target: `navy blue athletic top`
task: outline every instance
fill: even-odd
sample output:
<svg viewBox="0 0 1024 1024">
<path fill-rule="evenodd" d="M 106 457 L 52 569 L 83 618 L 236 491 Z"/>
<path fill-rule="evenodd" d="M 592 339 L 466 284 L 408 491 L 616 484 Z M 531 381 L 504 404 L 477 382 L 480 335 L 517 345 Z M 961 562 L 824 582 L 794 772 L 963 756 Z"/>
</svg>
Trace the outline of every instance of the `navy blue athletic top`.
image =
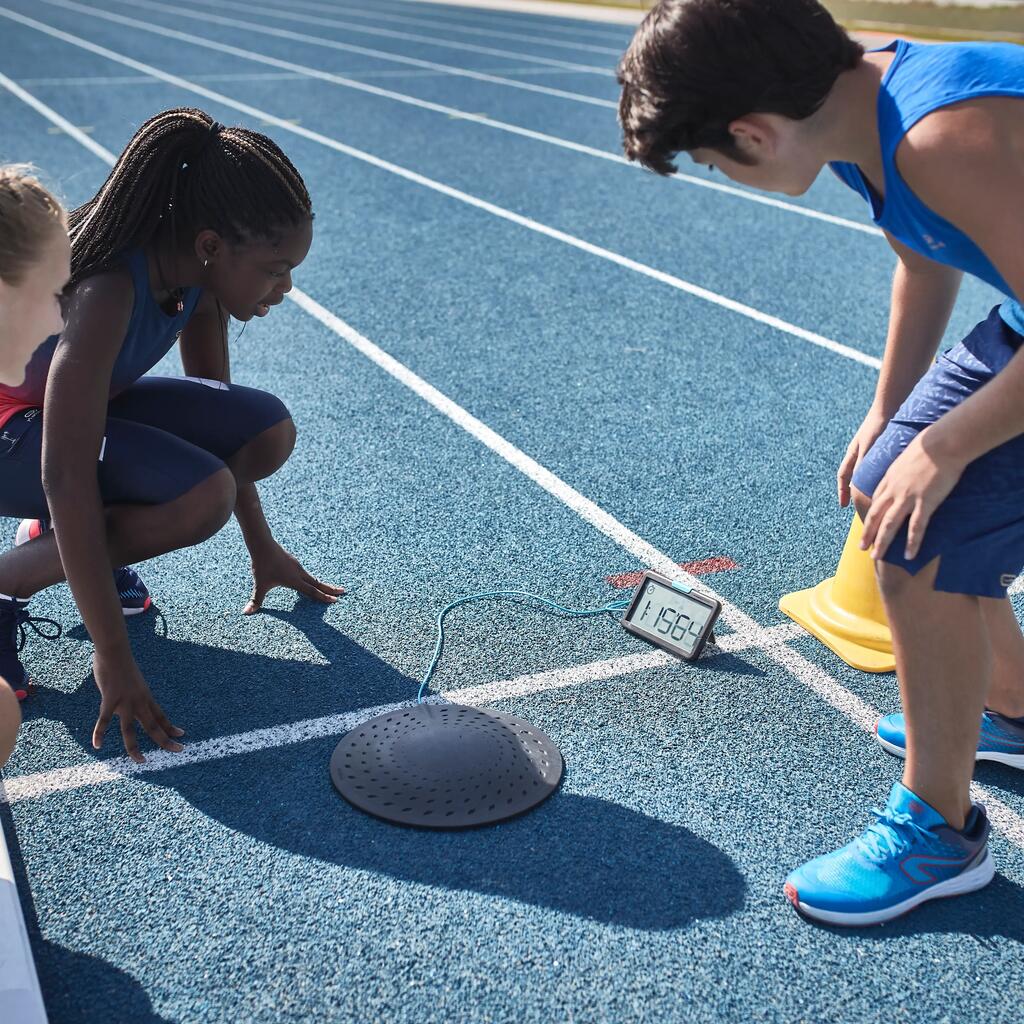
<svg viewBox="0 0 1024 1024">
<path fill-rule="evenodd" d="M 161 309 L 151 291 L 147 259 L 142 248 L 125 253 L 124 262 L 130 271 L 134 287 L 134 303 L 126 334 L 112 370 L 109 396 L 117 396 L 156 365 L 171 348 L 196 307 L 202 290 L 198 286 L 185 290 L 182 312 L 170 315 Z M 24 383 L 17 387 L 0 385 L 0 427 L 19 410 L 42 406 L 48 373 L 60 335 L 53 335 L 37 349 L 28 365 Z"/>
<path fill-rule="evenodd" d="M 986 281 L 1011 299 L 1000 308 L 1004 320 L 1020 333 L 1024 333 L 1024 311 L 1009 285 L 977 245 L 956 227 L 933 211 L 916 196 L 898 172 L 895 157 L 898 146 L 908 131 L 929 113 L 954 103 L 985 96 L 1014 96 L 1024 99 L 1024 47 L 998 43 L 918 44 L 899 39 L 876 52 L 895 52 L 882 81 L 877 106 L 884 178 L 884 199 L 873 189 L 856 164 L 841 162 L 829 164 L 835 173 L 870 204 L 874 222 L 910 248 L 938 262 L 950 265 Z"/>
</svg>

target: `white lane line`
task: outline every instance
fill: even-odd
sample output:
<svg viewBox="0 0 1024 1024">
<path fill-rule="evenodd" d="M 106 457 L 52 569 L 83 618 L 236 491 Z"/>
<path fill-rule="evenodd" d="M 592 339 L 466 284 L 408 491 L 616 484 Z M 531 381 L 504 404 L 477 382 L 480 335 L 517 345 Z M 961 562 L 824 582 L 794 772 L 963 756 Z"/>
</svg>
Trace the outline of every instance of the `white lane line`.
<svg viewBox="0 0 1024 1024">
<path fill-rule="evenodd" d="M 476 54 L 506 58 L 520 62 L 538 64 L 582 73 L 615 78 L 615 64 L 611 60 L 600 66 L 589 65 L 530 54 L 459 42 L 446 38 L 404 32 L 376 27 L 334 18 L 324 18 L 310 14 L 292 13 L 278 13 L 278 9 L 239 4 L 231 0 L 192 0 L 197 3 L 213 6 L 256 11 L 267 16 L 320 27 L 339 28 L 356 33 L 419 43 Z M 147 6 L 139 0 L 117 0 L 132 6 Z"/>
<path fill-rule="evenodd" d="M 3 1019 L 11 1024 L 46 1024 L 47 1018 L 4 833 L 0 821 L 0 1008 L 4 1009 Z M 0 802 L 4 802 L 4 785 L 0 779 Z"/>
<path fill-rule="evenodd" d="M 868 734 L 872 733 L 880 712 L 847 689 L 821 669 L 784 644 L 787 637 L 801 633 L 787 622 L 767 629 L 654 547 L 469 413 L 299 289 L 293 288 L 289 298 L 399 381 L 635 557 L 639 563 L 717 597 L 722 602 L 722 620 L 734 630 L 733 636 L 720 639 L 723 652 L 742 649 L 737 644 L 751 643 Z M 989 808 L 991 821 L 1011 840 L 1024 848 L 1024 818 L 984 788 L 973 787 Z M 132 772 L 140 767 L 126 758 L 122 759 Z M 162 751 L 152 756 L 182 758 L 182 754 L 169 755 Z M 59 118 L 59 114 L 46 107 L 48 117 Z M 113 163 L 113 155 L 105 151 L 107 164 Z M 37 111 L 47 105 L 37 102 Z M 579 669 L 561 670 L 575 673 Z"/>
<path fill-rule="evenodd" d="M 0 85 L 62 130 L 102 160 L 112 161 L 113 157 L 106 149 L 93 141 L 90 137 L 57 113 L 37 99 L 4 74 L 0 73 Z"/>
<path fill-rule="evenodd" d="M 800 327 L 747 305 L 559 230 L 355 148 L 329 137 L 160 69 L 125 56 L 8 9 L 0 7 L 0 16 L 4 17 L 139 71 L 150 74 L 178 87 L 231 108 L 263 122 L 322 145 L 520 226 L 630 270 L 712 304 L 876 370 L 880 369 L 881 360 L 860 350 Z M 43 0 L 47 3 L 72 8 L 82 6 L 66 0 Z"/>
<path fill-rule="evenodd" d="M 217 41 L 202 39 L 165 27 L 128 19 L 136 27 L 149 32 L 266 65 L 283 69 L 308 77 L 462 120 L 530 139 L 640 171 L 639 166 L 631 163 L 624 156 L 474 113 L 367 84 L 355 76 L 345 76 Z M 885 237 L 880 228 L 735 187 L 677 172 L 673 180 L 878 237 Z M 273 35 L 278 33 L 243 20 L 220 17 L 216 21 L 252 32 Z M 147 2 L 146 6 L 183 13 L 182 9 L 157 2 Z M 201 20 L 210 20 L 210 15 L 193 15 Z M 199 75 L 192 81 L 203 81 Z"/>
<path fill-rule="evenodd" d="M 106 784 L 121 778 L 182 767 L 206 761 L 242 755 L 345 733 L 370 718 L 416 704 L 414 699 L 403 701 L 190 743 L 179 754 L 158 750 L 148 754 L 145 763 L 138 764 L 126 757 L 97 761 L 5 779 L 0 798 L 11 804 L 84 787 Z M 535 673 L 506 680 L 455 689 L 444 694 L 445 701 L 481 707 L 499 701 L 615 678 L 679 663 L 670 656 L 658 650 L 601 661 Z M 721 653 L 734 653 L 753 648 L 764 649 L 780 644 L 800 631 L 794 624 L 786 623 L 767 629 L 759 628 L 748 634 L 729 634 L 718 639 Z M 440 703 L 443 698 L 431 695 L 430 702 Z M 410 680 L 410 691 L 415 691 L 415 683 Z"/>
<path fill-rule="evenodd" d="M 287 38 L 336 51 L 355 53 L 384 61 L 489 83 L 608 109 L 616 109 L 616 103 L 588 95 L 487 73 L 439 63 L 293 32 L 282 28 L 273 31 L 261 30 L 264 34 Z M 51 5 L 86 14 L 92 17 L 174 38 L 181 38 L 196 45 L 204 45 L 205 41 L 190 35 L 124 16 L 63 0 L 41 0 Z M 231 21 L 211 14 L 194 13 L 190 14 L 182 9 L 171 8 L 174 14 L 199 20 L 215 19 L 221 22 Z"/>
<path fill-rule="evenodd" d="M 101 87 L 140 84 L 162 84 L 160 80 L 147 75 L 124 75 L 98 76 L 59 77 L 43 77 L 21 78 L 21 84 L 26 87 L 49 87 L 64 86 L 87 87 L 94 86 Z M 202 83 L 296 81 L 311 77 L 306 72 L 251 72 L 195 75 L 192 80 Z M 366 79 L 415 79 L 447 76 L 447 72 L 412 69 L 406 70 L 380 70 L 349 72 L 349 78 L 356 82 Z M 508 74 L 539 76 L 555 76 L 568 73 L 554 69 L 532 68 L 502 69 Z"/>
<path fill-rule="evenodd" d="M 556 40 L 538 35 L 529 35 L 492 28 L 471 27 L 463 23 L 449 22 L 442 25 L 430 18 L 413 17 L 381 11 L 378 4 L 372 11 L 344 6 L 313 2 L 313 0 L 293 0 L 278 9 L 288 12 L 298 8 L 333 14 L 342 14 L 347 17 L 356 17 L 401 24 L 409 24 L 428 27 L 469 35 L 508 39 L 539 45 L 564 48 L 617 57 L 622 55 L 625 47 L 598 46 L 570 40 Z"/>
<path fill-rule="evenodd" d="M 545 32 L 560 32 L 575 35 L 582 32 L 595 38 L 610 39 L 609 33 L 616 33 L 635 28 L 651 4 L 647 3 L 634 9 L 577 2 L 554 2 L 550 0 L 403 0 L 399 4 L 394 0 L 375 0 L 376 3 L 386 2 L 407 11 L 411 3 L 423 10 L 429 10 L 433 19 L 456 19 L 460 21 L 468 15 L 476 15 L 478 23 L 491 24 L 498 20 L 501 24 L 529 25 Z M 447 13 L 440 8 L 452 6 L 466 9 L 466 14 Z M 556 19 L 577 20 L 578 26 L 561 26 L 554 23 Z"/>
</svg>

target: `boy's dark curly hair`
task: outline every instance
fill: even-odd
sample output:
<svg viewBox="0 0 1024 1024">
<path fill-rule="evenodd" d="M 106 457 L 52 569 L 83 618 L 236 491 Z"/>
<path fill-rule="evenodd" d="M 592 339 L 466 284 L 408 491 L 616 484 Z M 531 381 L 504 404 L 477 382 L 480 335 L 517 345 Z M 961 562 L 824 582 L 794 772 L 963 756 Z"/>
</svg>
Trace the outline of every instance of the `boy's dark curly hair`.
<svg viewBox="0 0 1024 1024">
<path fill-rule="evenodd" d="M 626 156 L 663 175 L 676 171 L 673 159 L 678 152 L 709 148 L 740 162 L 748 162 L 737 149 L 728 129 L 730 122 L 752 113 L 776 113 L 799 121 L 813 114 L 822 104 L 841 72 L 855 68 L 864 53 L 863 47 L 851 39 L 817 0 L 662 0 L 643 20 L 617 70 L 622 90 L 618 112 Z"/>
</svg>

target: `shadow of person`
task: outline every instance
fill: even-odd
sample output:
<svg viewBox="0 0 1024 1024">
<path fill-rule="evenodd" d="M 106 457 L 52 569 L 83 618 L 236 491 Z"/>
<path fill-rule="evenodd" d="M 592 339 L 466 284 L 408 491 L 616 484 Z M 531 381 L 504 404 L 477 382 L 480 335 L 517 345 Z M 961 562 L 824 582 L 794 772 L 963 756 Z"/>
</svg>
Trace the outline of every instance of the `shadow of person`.
<svg viewBox="0 0 1024 1024">
<path fill-rule="evenodd" d="M 362 813 L 346 803 L 329 782 L 328 763 L 338 737 L 258 751 L 211 766 L 198 764 L 161 772 L 153 780 L 178 792 L 193 806 L 232 829 L 278 848 L 321 861 L 448 891 L 459 890 L 498 896 L 599 922 L 646 930 L 679 929 L 700 918 L 724 917 L 743 908 L 746 882 L 729 856 L 688 829 L 611 800 L 561 790 L 524 816 L 483 828 L 458 831 L 421 830 L 392 825 Z M 273 780 L 272 790 L 262 780 Z"/>
<path fill-rule="evenodd" d="M 235 756 L 175 767 L 145 775 L 147 781 L 174 789 L 194 808 L 231 828 L 271 845 L 310 858 L 450 890 L 464 890 L 497 895 L 594 920 L 643 929 L 681 928 L 697 918 L 726 916 L 743 907 L 746 882 L 728 855 L 687 829 L 610 800 L 560 791 L 524 817 L 482 829 L 460 832 L 417 831 L 386 824 L 348 806 L 331 785 L 327 766 L 340 733 L 300 742 L 301 732 L 287 733 L 290 723 L 414 699 L 418 684 L 325 623 L 322 606 L 302 601 L 293 611 L 270 613 L 304 632 L 327 665 L 221 649 L 164 636 L 158 626 L 132 627 L 133 646 L 145 675 L 161 677 L 160 699 L 170 710 L 187 695 L 183 679 L 194 679 L 199 665 L 212 695 L 201 707 L 218 710 L 197 723 L 193 712 L 187 742 L 264 728 L 282 728 L 270 747 Z M 88 748 L 97 702 L 91 675 L 72 695 L 43 691 L 34 713 L 57 715 L 81 744 Z M 104 758 L 120 755 L 119 738 L 108 735 Z M 742 660 L 729 657 L 734 671 L 744 671 Z"/>
</svg>

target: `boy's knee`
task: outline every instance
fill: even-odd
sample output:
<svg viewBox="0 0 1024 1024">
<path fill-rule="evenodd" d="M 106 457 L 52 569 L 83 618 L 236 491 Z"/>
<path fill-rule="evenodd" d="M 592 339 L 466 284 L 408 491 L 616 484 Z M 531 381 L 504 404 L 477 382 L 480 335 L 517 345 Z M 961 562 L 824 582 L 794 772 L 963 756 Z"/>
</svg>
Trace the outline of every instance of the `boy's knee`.
<svg viewBox="0 0 1024 1024">
<path fill-rule="evenodd" d="M 14 748 L 18 731 L 21 724 L 21 711 L 17 697 L 7 682 L 0 678 L 0 768 L 4 767 Z"/>
<path fill-rule="evenodd" d="M 866 518 L 872 502 L 871 498 L 855 487 L 851 486 L 850 491 L 852 500 L 857 513 L 862 521 Z"/>
<path fill-rule="evenodd" d="M 905 569 L 880 560 L 875 563 L 875 570 L 880 592 L 885 600 L 897 600 L 904 595 L 912 584 L 914 577 Z"/>
</svg>

